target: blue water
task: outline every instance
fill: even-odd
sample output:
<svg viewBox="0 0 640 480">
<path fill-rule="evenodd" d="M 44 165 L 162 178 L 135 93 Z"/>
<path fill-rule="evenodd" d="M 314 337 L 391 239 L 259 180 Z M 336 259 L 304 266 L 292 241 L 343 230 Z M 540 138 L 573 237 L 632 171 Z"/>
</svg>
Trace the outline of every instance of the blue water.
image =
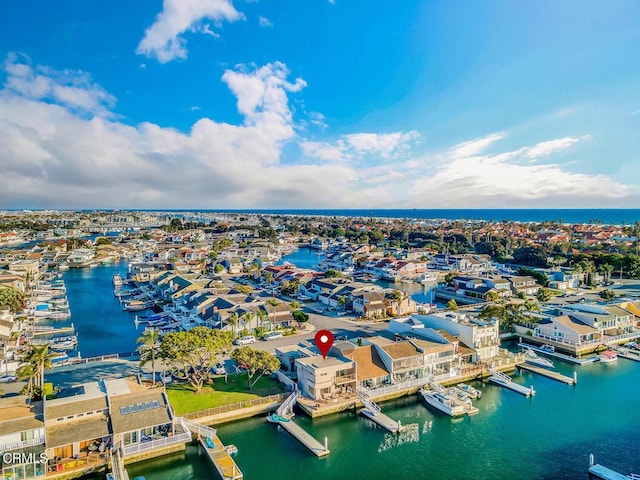
<svg viewBox="0 0 640 480">
<path fill-rule="evenodd" d="M 52 321 L 48 324 L 58 326 L 74 324 L 78 337 L 78 349 L 83 357 L 89 357 L 106 354 L 130 352 L 136 349 L 136 340 L 141 335 L 141 331 L 136 329 L 134 322 L 134 314 L 122 311 L 122 306 L 113 294 L 112 276 L 117 273 L 126 274 L 126 262 L 93 268 L 71 269 L 62 274 L 67 287 L 67 295 L 71 312 L 71 319 L 67 321 Z"/>
<path fill-rule="evenodd" d="M 280 210 L 276 209 L 252 210 L 215 210 L 215 212 L 226 213 L 253 213 L 291 215 L 306 215 L 329 216 L 402 218 L 419 219 L 468 219 L 472 220 L 538 222 L 560 220 L 566 223 L 588 223 L 593 221 L 619 225 L 624 224 L 632 224 L 640 220 L 640 209 L 634 209 L 300 209 Z"/>
<path fill-rule="evenodd" d="M 490 384 L 473 383 L 484 391 L 482 398 L 474 402 L 481 412 L 475 416 L 456 420 L 431 410 L 415 395 L 382 404 L 383 412 L 409 426 L 409 432 L 395 437 L 351 411 L 312 420 L 301 414 L 295 419 L 319 440 L 328 437 L 331 453 L 327 458 L 317 459 L 288 434 L 259 417 L 219 426 L 217 432 L 224 443 L 237 445 L 239 451 L 236 460 L 246 479 L 275 480 L 285 478 L 303 478 L 307 480 L 344 479 L 421 479 L 562 480 L 587 479 L 588 454 L 594 453 L 597 461 L 623 473 L 640 472 L 640 412 L 637 405 L 640 392 L 640 363 L 620 359 L 617 364 L 576 366 L 556 362 L 558 370 L 571 376 L 575 368 L 579 373 L 579 385 L 569 386 L 528 373 L 514 377 L 517 382 L 535 386 L 537 394 L 531 399 Z M 130 466 L 131 476 L 144 475 L 147 480 L 162 480 L 169 478 L 184 480 L 210 479 L 216 474 L 195 448 L 184 455 L 177 455 Z"/>
</svg>

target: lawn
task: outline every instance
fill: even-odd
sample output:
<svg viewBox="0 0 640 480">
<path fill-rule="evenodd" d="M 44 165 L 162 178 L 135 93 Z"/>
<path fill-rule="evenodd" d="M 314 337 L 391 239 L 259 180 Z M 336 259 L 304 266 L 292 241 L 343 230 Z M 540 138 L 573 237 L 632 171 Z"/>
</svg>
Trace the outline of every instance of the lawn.
<svg viewBox="0 0 640 480">
<path fill-rule="evenodd" d="M 190 385 L 176 384 L 167 386 L 167 394 L 176 414 L 181 415 L 187 413 L 249 400 L 256 398 L 284 392 L 283 386 L 275 380 L 268 377 L 261 377 L 251 390 L 248 389 L 246 373 L 227 377 L 229 382 L 225 384 L 224 377 L 218 377 L 213 386 L 208 385 L 203 387 L 201 391 L 196 394 Z"/>
</svg>

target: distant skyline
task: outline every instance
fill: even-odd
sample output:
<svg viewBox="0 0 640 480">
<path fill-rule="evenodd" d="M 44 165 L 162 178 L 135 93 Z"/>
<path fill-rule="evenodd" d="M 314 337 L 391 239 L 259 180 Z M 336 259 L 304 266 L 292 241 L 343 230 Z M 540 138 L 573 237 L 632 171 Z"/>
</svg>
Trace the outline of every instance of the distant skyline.
<svg viewBox="0 0 640 480">
<path fill-rule="evenodd" d="M 357 0 L 163 0 L 101 2 L 25 0 L 0 4 L 0 209 L 40 209 L 143 208 L 147 209 L 500 208 L 632 208 L 640 205 L 640 2 L 631 0 L 610 2 L 542 0 L 531 4 L 492 0 L 372 2 Z"/>
</svg>

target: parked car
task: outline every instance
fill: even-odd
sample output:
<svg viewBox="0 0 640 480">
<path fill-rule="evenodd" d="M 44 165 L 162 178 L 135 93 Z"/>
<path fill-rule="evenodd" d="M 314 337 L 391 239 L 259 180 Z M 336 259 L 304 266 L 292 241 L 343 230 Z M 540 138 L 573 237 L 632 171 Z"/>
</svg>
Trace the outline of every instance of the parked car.
<svg viewBox="0 0 640 480">
<path fill-rule="evenodd" d="M 278 332 L 270 332 L 262 337 L 262 339 L 266 341 L 275 340 L 282 338 L 284 338 L 283 337 L 282 333 Z"/>
<path fill-rule="evenodd" d="M 234 343 L 236 345 L 246 345 L 255 343 L 256 340 L 254 336 L 250 335 L 246 336 L 236 339 Z"/>
<path fill-rule="evenodd" d="M 226 374 L 226 370 L 223 364 L 217 364 L 216 366 L 212 367 L 212 371 L 214 375 L 224 375 Z"/>
<path fill-rule="evenodd" d="M 14 375 L 4 375 L 0 376 L 0 383 L 4 383 L 13 382 L 17 380 L 17 377 Z"/>
</svg>

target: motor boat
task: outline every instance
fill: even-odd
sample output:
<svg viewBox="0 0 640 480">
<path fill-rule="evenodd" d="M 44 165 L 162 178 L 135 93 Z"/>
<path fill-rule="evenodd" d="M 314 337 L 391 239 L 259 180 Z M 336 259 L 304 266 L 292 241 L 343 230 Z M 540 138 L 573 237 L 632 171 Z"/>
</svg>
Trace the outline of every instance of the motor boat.
<svg viewBox="0 0 640 480">
<path fill-rule="evenodd" d="M 554 369 L 555 367 L 552 361 L 545 358 L 539 356 L 531 349 L 525 347 L 523 350 L 525 362 L 530 365 L 536 366 L 549 369 Z"/>
<path fill-rule="evenodd" d="M 469 385 L 464 383 L 460 383 L 456 387 L 465 393 L 471 398 L 476 399 L 476 398 L 480 398 L 482 394 L 481 390 L 475 388 Z"/>
<path fill-rule="evenodd" d="M 422 391 L 422 395 L 426 402 L 431 406 L 444 413 L 453 417 L 456 417 L 465 415 L 465 410 L 463 406 L 455 402 L 443 394 L 438 392 L 428 391 Z"/>
<path fill-rule="evenodd" d="M 605 363 L 611 363 L 617 361 L 617 353 L 611 350 L 602 351 L 599 355 L 600 362 Z"/>
</svg>

